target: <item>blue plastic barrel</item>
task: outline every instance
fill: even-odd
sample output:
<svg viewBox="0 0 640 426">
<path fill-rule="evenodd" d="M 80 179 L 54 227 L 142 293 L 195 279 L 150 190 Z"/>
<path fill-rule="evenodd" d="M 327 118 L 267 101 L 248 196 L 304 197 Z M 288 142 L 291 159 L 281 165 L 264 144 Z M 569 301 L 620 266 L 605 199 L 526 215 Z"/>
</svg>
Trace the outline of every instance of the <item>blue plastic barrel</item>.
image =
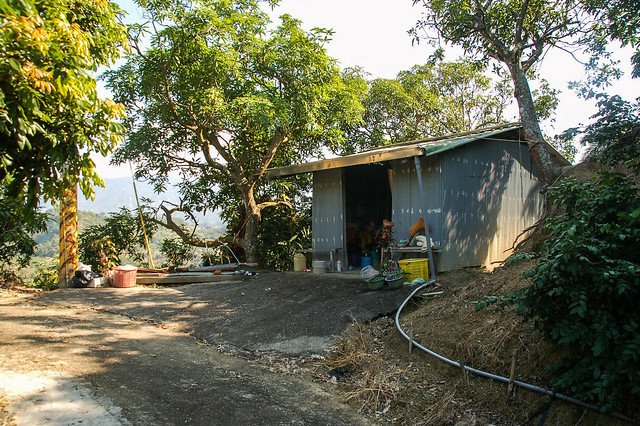
<svg viewBox="0 0 640 426">
<path fill-rule="evenodd" d="M 372 266 L 373 264 L 372 257 L 369 255 L 367 254 L 362 256 L 360 264 L 361 268 L 363 268 L 367 266 Z"/>
</svg>

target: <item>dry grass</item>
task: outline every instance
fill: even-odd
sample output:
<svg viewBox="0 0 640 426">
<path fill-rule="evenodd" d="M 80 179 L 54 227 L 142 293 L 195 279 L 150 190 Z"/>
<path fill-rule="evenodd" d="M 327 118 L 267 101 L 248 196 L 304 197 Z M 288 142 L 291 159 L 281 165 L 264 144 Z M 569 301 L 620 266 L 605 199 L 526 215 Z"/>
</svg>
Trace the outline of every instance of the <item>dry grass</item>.
<svg viewBox="0 0 640 426">
<path fill-rule="evenodd" d="M 330 368 L 346 368 L 359 367 L 375 355 L 369 352 L 376 338 L 364 323 L 353 322 L 348 328 L 344 336 L 339 338 L 331 351 L 329 356 L 323 363 Z"/>
<path fill-rule="evenodd" d="M 344 398 L 345 402 L 359 405 L 359 412 L 376 413 L 386 413 L 399 394 L 401 388 L 398 374 L 395 371 L 377 370 L 368 369 L 363 371 L 359 379 L 354 382 L 351 390 L 346 392 Z"/>
<path fill-rule="evenodd" d="M 346 373 L 342 384 L 344 401 L 357 406 L 359 411 L 370 414 L 381 413 L 386 413 L 397 398 L 402 388 L 401 379 L 408 371 L 391 367 L 381 355 L 382 339 L 392 325 L 390 321 L 378 321 L 375 325 L 354 322 L 350 325 L 344 337 L 340 338 L 323 364 L 332 371 L 340 370 Z"/>
<path fill-rule="evenodd" d="M 433 403 L 428 405 L 422 415 L 422 423 L 426 425 L 445 424 L 451 423 L 455 418 L 454 414 L 456 411 L 455 407 L 456 403 L 454 399 L 457 391 L 455 388 L 452 390 L 447 392 L 436 401 Z"/>
<path fill-rule="evenodd" d="M 549 399 L 543 396 L 519 389 L 514 396 L 508 394 L 506 385 L 461 373 L 459 369 L 448 366 L 417 350 L 409 354 L 407 342 L 397 333 L 392 319 L 384 318 L 367 324 L 354 323 L 322 364 L 325 371 L 340 368 L 348 373 L 337 382 L 337 388 L 345 401 L 372 417 L 376 423 L 437 425 L 448 424 L 480 425 L 484 424 L 509 425 L 540 421 L 539 416 L 531 418 Z M 516 352 L 516 379 L 550 387 L 550 373 L 547 368 L 560 356 L 531 323 L 524 322 L 512 312 L 489 308 L 476 313 L 473 302 L 487 295 L 505 294 L 528 283 L 521 278 L 523 272 L 533 266 L 531 262 L 497 270 L 490 274 L 479 270 L 465 270 L 443 275 L 440 280 L 445 290 L 444 295 L 415 303 L 401 318 L 405 328 L 412 331 L 417 342 L 447 357 L 464 361 L 465 365 L 508 376 L 512 355 Z M 554 401 L 546 423 L 554 425 L 577 424 L 615 424 L 613 419 Z"/>
</svg>

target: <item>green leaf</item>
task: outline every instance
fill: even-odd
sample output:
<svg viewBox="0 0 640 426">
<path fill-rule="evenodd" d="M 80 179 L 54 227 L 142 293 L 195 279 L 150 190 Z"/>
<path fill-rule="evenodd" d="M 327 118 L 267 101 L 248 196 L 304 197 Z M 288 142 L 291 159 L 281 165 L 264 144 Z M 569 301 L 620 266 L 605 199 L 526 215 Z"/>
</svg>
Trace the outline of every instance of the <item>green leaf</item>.
<svg viewBox="0 0 640 426">
<path fill-rule="evenodd" d="M 22 71 L 21 70 L 21 66 L 19 62 L 13 58 L 8 58 L 9 64 L 12 69 L 18 72 Z"/>
</svg>

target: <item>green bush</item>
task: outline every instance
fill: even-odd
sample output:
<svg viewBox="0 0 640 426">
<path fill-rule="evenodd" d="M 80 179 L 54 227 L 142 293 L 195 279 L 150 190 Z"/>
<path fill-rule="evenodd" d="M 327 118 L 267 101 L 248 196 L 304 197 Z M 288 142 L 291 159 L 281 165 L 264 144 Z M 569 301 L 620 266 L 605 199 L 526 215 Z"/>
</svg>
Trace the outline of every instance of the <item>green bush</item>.
<svg viewBox="0 0 640 426">
<path fill-rule="evenodd" d="M 11 198 L 6 196 L 4 189 L 0 189 L 0 268 L 5 269 L 14 264 L 24 267 L 29 262 L 30 258 L 34 255 L 37 244 L 33 237 L 36 234 L 45 230 L 48 215 L 38 212 L 29 212 L 25 205 L 15 198 Z"/>
<path fill-rule="evenodd" d="M 306 249 L 311 248 L 311 218 L 308 210 L 297 211 L 286 206 L 279 206 L 272 209 L 266 210 L 261 222 L 259 234 L 259 255 L 263 265 L 268 268 L 276 270 L 292 270 L 293 264 L 293 256 L 298 249 Z"/>
<path fill-rule="evenodd" d="M 166 257 L 165 267 L 176 268 L 186 266 L 193 260 L 195 250 L 194 247 L 189 245 L 179 238 L 172 239 L 163 239 L 160 250 L 162 254 Z"/>
<path fill-rule="evenodd" d="M 93 271 L 102 271 L 106 265 L 114 261 L 119 262 L 119 260 L 126 256 L 133 260 L 140 261 L 145 258 L 145 240 L 138 213 L 122 207 L 119 212 L 109 213 L 102 224 L 90 226 L 79 234 L 79 250 L 81 261 L 86 264 L 91 265 Z M 156 229 L 156 225 L 148 219 L 145 221 L 148 237 L 151 238 Z M 105 264 L 105 254 L 107 260 Z"/>
<path fill-rule="evenodd" d="M 560 213 L 544 222 L 549 235 L 545 244 L 542 257 L 536 267 L 526 274 L 533 284 L 518 295 L 518 311 L 526 317 L 534 319 L 550 339 L 566 349 L 563 364 L 557 366 L 555 383 L 557 387 L 610 411 L 628 394 L 640 395 L 640 294 L 640 199 L 637 186 L 621 173 L 601 173 L 591 181 L 582 182 L 569 178 L 550 190 L 550 200 L 560 206 Z"/>
<path fill-rule="evenodd" d="M 41 265 L 40 265 L 34 277 L 33 282 L 33 287 L 48 291 L 58 288 L 59 283 L 58 272 L 58 265 L 56 259 L 50 259 Z"/>
</svg>

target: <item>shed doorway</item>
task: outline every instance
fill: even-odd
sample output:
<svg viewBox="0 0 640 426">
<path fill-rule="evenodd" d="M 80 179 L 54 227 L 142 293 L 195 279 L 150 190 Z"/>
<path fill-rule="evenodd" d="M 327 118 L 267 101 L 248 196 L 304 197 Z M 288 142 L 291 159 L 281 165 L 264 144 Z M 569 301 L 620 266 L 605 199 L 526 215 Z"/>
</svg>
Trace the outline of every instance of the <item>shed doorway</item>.
<svg viewBox="0 0 640 426">
<path fill-rule="evenodd" d="M 383 219 L 391 220 L 392 208 L 392 200 L 390 180 L 390 174 L 391 170 L 387 164 L 369 164 L 358 166 L 348 167 L 344 169 L 345 208 L 347 252 L 347 258 L 351 267 L 357 268 L 371 264 L 375 265 L 380 257 L 377 246 L 376 239 L 378 232 L 382 227 Z"/>
</svg>

